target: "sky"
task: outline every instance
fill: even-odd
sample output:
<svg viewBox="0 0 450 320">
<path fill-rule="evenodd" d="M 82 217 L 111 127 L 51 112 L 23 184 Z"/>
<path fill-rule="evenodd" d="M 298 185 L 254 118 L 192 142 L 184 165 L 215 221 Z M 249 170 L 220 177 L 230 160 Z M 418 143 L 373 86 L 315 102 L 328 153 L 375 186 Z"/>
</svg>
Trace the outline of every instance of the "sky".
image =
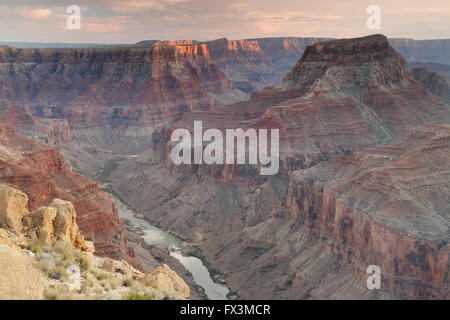
<svg viewBox="0 0 450 320">
<path fill-rule="evenodd" d="M 0 42 L 55 42 L 88 43 L 134 43 L 141 40 L 179 40 L 183 39 L 208 40 L 226 37 L 230 39 L 241 39 L 263 37 L 296 36 L 303 37 L 353 37 L 376 33 L 381 33 L 390 37 L 424 39 L 450 38 L 450 0 L 444 0 L 311 0 L 128 0 L 0 0 Z M 67 29 L 67 7 L 76 4 L 81 10 L 81 29 Z M 381 27 L 378 31 L 369 29 L 366 22 L 369 16 L 366 9 L 371 5 L 377 5 L 381 11 Z"/>
</svg>

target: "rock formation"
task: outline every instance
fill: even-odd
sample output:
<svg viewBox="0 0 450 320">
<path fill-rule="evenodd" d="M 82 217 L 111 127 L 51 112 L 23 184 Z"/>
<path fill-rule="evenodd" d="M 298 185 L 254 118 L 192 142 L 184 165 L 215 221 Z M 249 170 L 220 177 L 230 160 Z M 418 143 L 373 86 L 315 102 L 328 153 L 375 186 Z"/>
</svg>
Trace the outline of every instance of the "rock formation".
<svg viewBox="0 0 450 320">
<path fill-rule="evenodd" d="M 319 236 L 323 245 L 360 266 L 377 265 L 382 269 L 384 288 L 397 291 L 410 296 L 444 299 L 449 297 L 448 285 L 449 255 L 449 230 L 450 226 L 449 207 L 446 195 L 450 182 L 448 178 L 448 159 L 450 151 L 450 126 L 426 127 L 414 130 L 406 139 L 394 144 L 365 150 L 350 156 L 339 157 L 306 170 L 295 171 L 290 182 L 286 203 L 290 217 L 300 220 L 310 232 Z"/>
<path fill-rule="evenodd" d="M 421 67 L 419 68 L 415 68 L 411 70 L 412 76 L 432 93 L 441 98 L 447 103 L 450 104 L 450 78 L 432 71 L 425 67 Z"/>
<path fill-rule="evenodd" d="M 0 49 L 0 98 L 29 105 L 37 116 L 67 119 L 71 125 L 86 127 L 102 124 L 120 123 L 124 121 L 144 121 L 155 122 L 178 116 L 187 110 L 209 110 L 212 106 L 242 100 L 245 95 L 233 89 L 223 73 L 219 71 L 210 58 L 206 45 L 197 43 L 170 44 L 158 43 L 150 47 L 115 48 L 57 49 Z"/>
<path fill-rule="evenodd" d="M 76 211 L 70 202 L 54 199 L 48 207 L 41 207 L 30 213 L 26 209 L 28 198 L 22 191 L 0 184 L 0 202 L 2 218 L 0 224 L 0 300 L 8 299 L 19 300 L 37 300 L 45 298 L 82 299 L 90 298 L 113 299 L 159 299 L 163 298 L 182 299 L 190 298 L 190 289 L 180 277 L 165 264 L 147 275 L 136 269 L 125 261 L 94 256 L 92 243 L 85 241 L 83 236 L 79 231 L 76 221 Z M 93 277 L 99 280 L 108 278 L 111 282 L 95 283 Z"/>
<path fill-rule="evenodd" d="M 164 264 L 156 269 L 151 273 L 147 275 L 144 279 L 145 284 L 160 291 L 169 292 L 177 292 L 181 294 L 184 298 L 188 298 L 190 295 L 190 289 L 182 279 L 168 266 Z"/>
<path fill-rule="evenodd" d="M 445 191 L 446 130 L 450 117 L 450 106 L 410 75 L 405 60 L 390 46 L 386 36 L 376 35 L 367 37 L 323 42 L 308 47 L 300 61 L 286 76 L 282 84 L 254 93 L 249 101 L 206 112 L 185 113 L 172 127 L 192 129 L 193 120 L 203 120 L 204 127 L 223 128 L 280 128 L 282 171 L 277 176 L 261 178 L 252 166 L 224 165 L 210 166 L 204 165 L 174 166 L 167 154 L 171 128 L 154 133 L 152 150 L 118 165 L 110 176 L 114 189 L 152 222 L 198 245 L 211 265 L 225 276 L 228 286 L 241 298 L 261 298 L 342 299 L 447 298 L 448 249 L 446 245 L 446 213 L 449 209 L 444 195 L 435 189 L 442 184 Z M 382 292 L 369 291 L 366 286 L 368 264 L 378 264 L 386 274 Z M 436 150 L 435 158 L 432 152 L 419 163 L 414 160 L 425 150 Z M 376 150 L 383 155 L 373 155 Z"/>
<path fill-rule="evenodd" d="M 449 51 L 450 45 L 450 39 L 424 40 L 405 39 L 399 38 L 394 38 L 389 40 L 391 45 L 408 61 L 419 61 L 424 62 L 437 63 L 450 64 L 450 55 Z"/>
<path fill-rule="evenodd" d="M 220 70 L 224 72 L 230 80 L 234 82 L 236 87 L 242 91 L 249 93 L 267 86 L 277 84 L 280 82 L 284 74 L 292 68 L 307 46 L 326 39 L 314 38 L 293 38 L 269 38 L 238 40 L 229 40 L 225 38 L 211 41 L 205 43 L 210 53 L 211 57 Z"/>
<path fill-rule="evenodd" d="M 27 209 L 28 201 L 27 195 L 20 191 L 5 185 L 0 185 L 0 222 L 0 227 L 15 233 L 19 237 L 26 235 L 33 239 L 37 239 L 43 243 L 49 244 L 59 240 L 69 242 L 75 247 L 85 251 L 93 247 L 86 242 L 79 231 L 76 221 L 76 213 L 73 205 L 69 202 L 58 199 L 54 199 L 48 207 L 39 207 L 30 214 Z"/>
<path fill-rule="evenodd" d="M 63 210 L 57 202 L 49 203 L 53 199 L 58 198 L 72 202 L 78 213 L 77 220 L 83 233 L 89 240 L 94 242 L 98 253 L 125 258 L 129 255 L 122 225 L 115 205 L 108 195 L 100 191 L 96 183 L 79 174 L 72 172 L 62 155 L 48 145 L 16 134 L 10 127 L 4 124 L 0 124 L 3 129 L 0 138 L 0 144 L 2 151 L 0 155 L 0 182 L 9 185 L 24 191 L 28 196 L 28 209 L 33 211 L 44 205 L 57 208 L 57 221 L 61 224 L 70 223 L 71 215 L 75 211 L 69 207 Z M 9 215 L 10 208 L 20 208 L 25 213 L 26 196 L 21 193 L 23 197 L 15 197 L 14 203 L 5 203 L 0 215 L 2 221 L 14 230 L 19 231 L 17 226 L 22 217 L 19 209 L 17 218 Z M 53 216 L 52 210 L 45 209 L 46 218 L 42 218 L 42 237 L 47 237 L 44 224 Z M 5 188 L 1 190 L 3 196 L 9 195 L 12 191 Z M 56 237 L 64 236 L 55 234 Z"/>
<path fill-rule="evenodd" d="M 28 214 L 27 206 L 28 198 L 24 193 L 20 191 L 6 186 L 0 185 L 0 225 L 9 229 L 16 232 L 22 232 L 22 220 L 24 216 Z"/>
<path fill-rule="evenodd" d="M 236 296 L 242 298 L 337 299 L 448 298 L 448 203 L 445 199 L 448 187 L 447 166 L 450 111 L 446 78 L 423 69 L 408 70 L 405 59 L 393 49 L 401 52 L 407 59 L 448 64 L 447 41 L 426 42 L 392 39 L 374 34 L 368 37 L 320 42 L 316 39 L 284 38 L 231 41 L 223 39 L 202 43 L 194 41 L 149 41 L 125 48 L 54 49 L 26 50 L 10 48 L 0 49 L 0 97 L 13 100 L 19 104 L 1 103 L 2 119 L 23 134 L 41 139 L 61 148 L 76 168 L 110 181 L 114 189 L 148 219 L 199 247 L 212 267 L 221 273 Z M 114 257 L 126 252 L 126 242 L 115 207 L 90 180 L 71 172 L 59 153 L 48 146 L 17 135 L 9 125 L 0 124 L 1 162 L 0 181 L 28 193 L 32 224 L 29 232 L 46 242 L 56 236 L 49 223 L 56 220 L 55 207 L 48 204 L 55 198 L 72 201 L 82 233 L 95 243 L 96 250 Z M 175 166 L 168 158 L 170 133 L 176 128 L 192 129 L 193 120 L 202 120 L 205 128 L 276 128 L 280 130 L 281 171 L 274 177 L 261 177 L 253 165 L 201 165 Z M 151 275 L 128 272 L 132 276 L 144 279 L 154 287 L 174 290 L 186 297 L 187 291 L 164 266 Z M 370 263 L 380 266 L 383 275 L 382 291 L 369 291 L 366 286 L 366 268 Z M 18 225 L 5 208 L 0 212 L 0 220 L 12 230 Z M 98 265 L 113 272 L 129 267 L 103 259 Z M 242 92 L 249 93 L 256 89 L 248 101 L 241 102 Z M 14 237 L 8 233 L 0 241 L 10 243 Z M 63 226 L 70 225 L 72 214 L 62 221 Z M 61 236 L 77 241 L 70 232 Z M 66 206 L 63 212 L 74 212 Z"/>
</svg>

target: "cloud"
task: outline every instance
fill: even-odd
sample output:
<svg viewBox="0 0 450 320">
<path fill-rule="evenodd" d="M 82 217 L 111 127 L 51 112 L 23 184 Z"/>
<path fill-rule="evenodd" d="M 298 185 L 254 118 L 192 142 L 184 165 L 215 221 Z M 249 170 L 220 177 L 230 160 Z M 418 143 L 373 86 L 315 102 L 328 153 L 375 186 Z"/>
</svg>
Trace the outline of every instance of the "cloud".
<svg viewBox="0 0 450 320">
<path fill-rule="evenodd" d="M 125 13 L 129 13 L 140 12 L 150 10 L 164 10 L 165 7 L 164 4 L 158 1 L 148 0 L 134 0 L 124 2 L 126 1 L 117 2 L 111 1 L 111 5 L 110 9 L 117 12 Z"/>
<path fill-rule="evenodd" d="M 39 8 L 37 9 L 25 9 L 24 12 L 24 16 L 33 19 L 44 19 L 49 17 L 52 15 L 53 11 L 52 9 L 44 8 Z"/>
<path fill-rule="evenodd" d="M 9 13 L 7 14 L 27 19 L 37 20 L 42 19 L 46 19 L 52 16 L 53 12 L 54 11 L 50 8 L 35 8 L 28 6 L 13 7 L 9 7 L 1 4 L 0 9 L 5 12 L 5 11 Z"/>
<path fill-rule="evenodd" d="M 194 39 L 205 40 L 222 37 L 238 39 L 246 38 L 279 36 L 346 37 L 373 33 L 366 26 L 368 2 L 357 0 L 324 0 L 320 1 L 296 0 L 117 0 L 2 0 L 0 15 L 0 41 L 34 41 L 113 42 L 130 43 L 145 39 Z M 446 0 L 399 0 L 395 1 L 377 0 L 382 10 L 382 28 L 379 32 L 392 36 L 417 38 L 450 37 L 450 2 Z M 82 29 L 71 33 L 65 29 L 66 7 L 75 3 L 82 7 Z"/>
</svg>

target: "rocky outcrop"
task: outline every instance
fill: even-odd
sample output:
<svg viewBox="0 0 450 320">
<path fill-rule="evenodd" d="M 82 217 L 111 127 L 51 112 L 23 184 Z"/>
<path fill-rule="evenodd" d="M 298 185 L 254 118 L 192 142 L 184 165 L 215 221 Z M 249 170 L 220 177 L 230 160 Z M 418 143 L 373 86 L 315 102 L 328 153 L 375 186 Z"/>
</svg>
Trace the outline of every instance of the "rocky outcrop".
<svg viewBox="0 0 450 320">
<path fill-rule="evenodd" d="M 25 217 L 23 222 L 27 231 L 28 236 L 37 239 L 45 244 L 49 244 L 56 240 L 54 227 L 53 223 L 57 215 L 57 211 L 55 208 L 45 207 L 40 207 Z"/>
<path fill-rule="evenodd" d="M 356 153 L 352 156 L 339 157 L 309 169 L 294 172 L 289 188 L 286 203 L 289 217 L 297 219 L 312 233 L 320 237 L 322 244 L 354 263 L 361 266 L 360 272 L 364 273 L 364 267 L 373 264 L 378 265 L 382 271 L 384 288 L 403 293 L 409 296 L 445 299 L 449 297 L 448 285 L 449 255 L 449 210 L 446 192 L 449 186 L 447 158 L 450 152 L 450 126 L 430 127 L 414 130 L 408 138 L 395 144 L 370 149 Z"/>
<path fill-rule="evenodd" d="M 43 243 L 50 244 L 58 240 L 65 241 L 72 244 L 75 248 L 79 248 L 83 251 L 95 252 L 95 248 L 91 241 L 84 241 L 84 237 L 80 232 L 76 220 L 76 214 L 75 209 L 70 202 L 58 199 L 54 199 L 47 207 L 41 207 L 35 210 L 30 214 L 24 217 L 23 220 L 25 231 L 30 238 L 37 239 Z"/>
<path fill-rule="evenodd" d="M 450 64 L 429 63 L 423 62 L 409 62 L 407 66 L 411 69 L 426 68 L 441 75 L 448 77 L 450 77 Z"/>
<path fill-rule="evenodd" d="M 49 204 L 53 199 L 57 198 L 72 202 L 75 209 L 78 213 L 76 218 L 81 230 L 88 240 L 94 242 L 98 253 L 115 257 L 130 258 L 122 225 L 115 205 L 108 195 L 100 191 L 96 183 L 79 174 L 73 172 L 60 153 L 46 144 L 19 135 L 5 125 L 3 133 L 0 137 L 0 147 L 2 151 L 0 155 L 0 182 L 21 190 L 28 195 L 28 210 L 33 211 L 42 206 L 54 206 L 58 212 L 60 208 L 57 203 Z M 14 206 L 22 208 L 26 202 L 26 196 L 16 198 L 15 203 L 5 204 L 1 216 L 8 226 L 14 230 L 18 231 L 17 222 L 23 217 L 24 213 L 17 212 L 17 217 L 11 217 L 8 210 Z M 58 219 L 62 224 L 71 222 L 73 209 L 69 207 L 61 211 Z M 43 218 L 42 223 L 46 223 L 51 215 L 47 209 L 47 218 Z M 43 225 L 42 237 L 46 237 L 46 229 Z M 8 193 L 10 189 L 4 188 L 4 192 Z"/>
<path fill-rule="evenodd" d="M 143 281 L 144 281 L 145 285 L 149 286 L 160 291 L 166 292 L 170 292 L 175 293 L 180 295 L 184 298 L 188 298 L 190 295 L 190 289 L 181 277 L 176 274 L 169 266 L 165 264 L 155 269 L 152 273 L 146 275 Z"/>
<path fill-rule="evenodd" d="M 0 226 L 11 230 L 19 233 L 22 232 L 22 220 L 24 216 L 28 214 L 27 206 L 28 198 L 24 193 L 16 189 L 11 188 L 7 186 L 0 185 Z"/>
<path fill-rule="evenodd" d="M 56 239 L 66 241 L 70 243 L 74 244 L 75 247 L 84 248 L 84 238 L 80 233 L 76 221 L 76 214 L 74 206 L 70 202 L 58 199 L 54 199 L 49 205 L 50 208 L 56 209 L 56 215 L 53 222 L 54 228 L 54 234 Z"/>
<path fill-rule="evenodd" d="M 430 71 L 428 68 L 422 67 L 418 68 L 411 69 L 412 76 L 432 93 L 441 98 L 447 103 L 450 104 L 450 78 L 443 75 L 441 75 L 436 72 Z"/>
<path fill-rule="evenodd" d="M 105 299 L 187 299 L 190 295 L 190 289 L 183 280 L 165 264 L 147 276 L 125 261 L 93 256 L 93 244 L 85 240 L 78 228 L 75 209 L 70 202 L 54 199 L 48 207 L 41 207 L 29 214 L 26 209 L 27 196 L 20 191 L 0 184 L 1 197 L 0 203 L 8 218 L 0 221 L 0 300 L 36 300 L 45 298 L 60 299 L 84 299 L 94 297 Z M 91 278 L 104 281 L 101 284 Z M 11 217 L 15 217 L 13 225 Z"/>
<path fill-rule="evenodd" d="M 71 202 L 55 199 L 49 204 L 49 207 L 42 207 L 38 208 L 31 213 L 27 211 L 28 198 L 26 194 L 16 189 L 4 185 L 0 185 L 0 227 L 13 232 L 20 238 L 26 235 L 32 239 L 36 239 L 46 244 L 50 244 L 58 240 L 65 241 L 82 250 L 85 251 L 93 246 L 85 242 L 84 238 L 79 231 L 76 221 L 76 212 Z M 8 239 L 4 235 L 3 239 Z"/>
</svg>

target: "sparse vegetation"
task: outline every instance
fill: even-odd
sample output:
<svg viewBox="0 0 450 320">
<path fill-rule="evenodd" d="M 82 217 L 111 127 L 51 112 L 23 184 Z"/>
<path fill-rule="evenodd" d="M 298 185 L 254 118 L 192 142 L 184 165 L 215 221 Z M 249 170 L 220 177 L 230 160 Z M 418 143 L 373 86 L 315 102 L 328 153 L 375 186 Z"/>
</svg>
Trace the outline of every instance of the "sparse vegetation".
<svg viewBox="0 0 450 320">
<path fill-rule="evenodd" d="M 132 279 L 129 277 L 125 277 L 122 282 L 122 285 L 125 287 L 132 288 L 136 287 L 136 282 Z"/>
<path fill-rule="evenodd" d="M 66 268 L 65 268 L 61 266 L 57 266 L 57 267 L 52 268 L 47 271 L 49 278 L 62 281 L 66 281 L 67 280 L 69 275 L 68 274 Z"/>
<path fill-rule="evenodd" d="M 70 265 L 75 264 L 76 252 L 76 248 L 74 248 L 71 244 L 64 241 L 58 241 L 54 244 L 53 248 L 56 253 L 60 255 L 60 256 L 67 266 Z"/>
<path fill-rule="evenodd" d="M 82 272 L 85 272 L 89 271 L 91 267 L 89 259 L 85 257 L 85 256 L 81 254 L 81 251 L 80 253 L 76 259 L 77 264 L 80 268 L 81 273 Z"/>
<path fill-rule="evenodd" d="M 149 294 L 146 292 L 131 292 L 124 298 L 127 300 L 154 300 L 154 297 Z"/>
<path fill-rule="evenodd" d="M 47 245 L 37 240 L 29 241 L 28 249 L 35 253 L 36 266 L 47 276 L 52 285 L 45 290 L 44 295 L 46 299 L 53 300 L 92 299 L 116 299 L 139 300 L 154 300 L 159 295 L 139 281 L 134 279 L 131 275 L 118 272 L 109 272 L 100 268 L 93 263 L 92 258 L 71 245 L 72 244 L 62 241 L 58 241 L 52 245 Z M 79 266 L 81 274 L 81 289 L 77 292 L 70 291 L 67 285 L 70 274 L 67 269 L 70 265 L 75 265 Z"/>
<path fill-rule="evenodd" d="M 32 252 L 36 254 L 47 252 L 51 251 L 51 246 L 48 245 L 36 239 L 30 239 L 28 242 L 27 249 Z"/>
</svg>

